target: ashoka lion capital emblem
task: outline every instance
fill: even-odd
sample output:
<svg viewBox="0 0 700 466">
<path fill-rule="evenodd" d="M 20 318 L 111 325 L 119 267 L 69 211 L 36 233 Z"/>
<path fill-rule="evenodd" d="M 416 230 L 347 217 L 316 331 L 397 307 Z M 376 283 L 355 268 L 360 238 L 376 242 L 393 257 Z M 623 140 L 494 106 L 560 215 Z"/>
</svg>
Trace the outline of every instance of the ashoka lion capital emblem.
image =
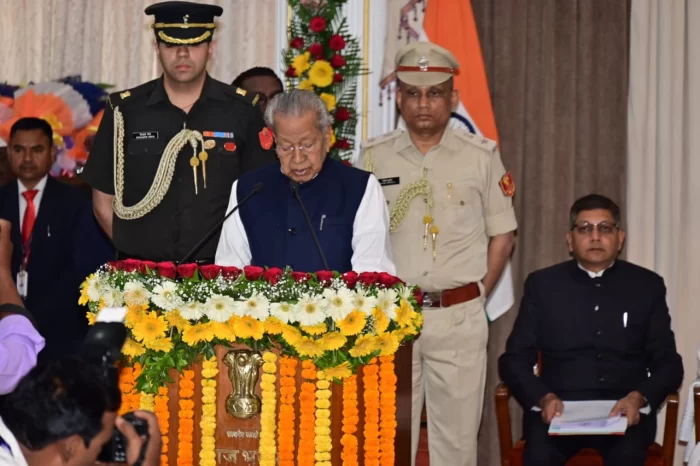
<svg viewBox="0 0 700 466">
<path fill-rule="evenodd" d="M 263 359 L 260 353 L 250 350 L 235 350 L 229 352 L 224 356 L 223 361 L 228 368 L 228 375 L 233 387 L 233 392 L 226 398 L 226 411 L 233 416 L 242 419 L 249 419 L 261 412 L 261 399 L 254 393 L 258 378 L 259 369 L 263 363 Z"/>
</svg>

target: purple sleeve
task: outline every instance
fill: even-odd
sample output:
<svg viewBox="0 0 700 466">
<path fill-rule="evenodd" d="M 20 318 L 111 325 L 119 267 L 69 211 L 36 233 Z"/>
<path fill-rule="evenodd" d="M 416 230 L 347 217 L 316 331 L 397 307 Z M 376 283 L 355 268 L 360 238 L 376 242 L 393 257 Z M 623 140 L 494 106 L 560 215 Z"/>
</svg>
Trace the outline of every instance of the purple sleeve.
<svg viewBox="0 0 700 466">
<path fill-rule="evenodd" d="M 10 315 L 0 320 L 0 394 L 6 394 L 13 390 L 21 378 L 25 375 L 36 365 L 38 353 L 45 347 L 45 341 L 26 317 L 19 315 Z"/>
</svg>

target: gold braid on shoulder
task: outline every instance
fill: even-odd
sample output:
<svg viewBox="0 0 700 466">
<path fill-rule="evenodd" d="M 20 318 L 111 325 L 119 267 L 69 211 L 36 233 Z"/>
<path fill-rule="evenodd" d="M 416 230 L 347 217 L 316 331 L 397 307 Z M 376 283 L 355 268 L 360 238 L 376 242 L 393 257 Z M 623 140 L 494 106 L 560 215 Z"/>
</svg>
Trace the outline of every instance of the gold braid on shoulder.
<svg viewBox="0 0 700 466">
<path fill-rule="evenodd" d="M 133 220 L 145 216 L 161 203 L 169 188 L 173 178 L 177 156 L 184 146 L 189 143 L 193 148 L 195 157 L 197 153 L 197 145 L 204 142 L 202 134 L 196 130 L 183 129 L 170 140 L 163 153 L 152 184 L 143 199 L 134 205 L 128 207 L 123 204 L 124 180 L 125 165 L 124 158 L 124 119 L 117 105 L 114 109 L 114 122 L 115 126 L 114 137 L 114 174 L 115 196 L 113 202 L 113 210 L 120 219 L 127 220 Z"/>
<path fill-rule="evenodd" d="M 390 217 L 390 232 L 395 231 L 405 218 L 409 210 L 411 203 L 416 196 L 425 196 L 431 210 L 434 204 L 432 194 L 432 190 L 429 183 L 424 177 L 419 180 L 407 186 L 401 190 L 391 210 Z"/>
</svg>

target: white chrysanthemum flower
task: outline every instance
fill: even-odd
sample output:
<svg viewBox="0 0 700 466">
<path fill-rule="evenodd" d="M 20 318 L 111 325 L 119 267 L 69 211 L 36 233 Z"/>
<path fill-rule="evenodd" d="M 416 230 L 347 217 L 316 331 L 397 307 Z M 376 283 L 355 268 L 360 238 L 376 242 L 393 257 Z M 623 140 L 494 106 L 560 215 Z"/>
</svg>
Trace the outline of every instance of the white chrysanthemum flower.
<svg viewBox="0 0 700 466">
<path fill-rule="evenodd" d="M 213 294 L 207 301 L 205 305 L 205 313 L 210 320 L 220 322 L 227 322 L 234 313 L 235 306 L 236 304 L 234 299 L 228 296 Z"/>
<path fill-rule="evenodd" d="M 195 301 L 191 301 L 178 308 L 180 315 L 185 319 L 192 321 L 197 321 L 205 315 L 203 307 L 200 303 Z"/>
<path fill-rule="evenodd" d="M 398 290 L 398 294 L 401 299 L 408 301 L 413 295 L 411 288 L 403 284 L 399 286 Z"/>
<path fill-rule="evenodd" d="M 370 315 L 377 304 L 377 298 L 372 296 L 368 296 L 366 290 L 360 289 L 354 293 L 354 297 L 353 302 L 354 308 L 367 315 Z"/>
<path fill-rule="evenodd" d="M 87 293 L 89 300 L 95 302 L 99 301 L 102 294 L 100 290 L 101 288 L 100 280 L 100 276 L 94 275 L 88 279 L 87 286 Z"/>
<path fill-rule="evenodd" d="M 177 286 L 176 282 L 166 281 L 153 287 L 153 293 L 151 299 L 155 305 L 167 311 L 173 310 L 181 306 L 182 302 L 177 293 Z"/>
<path fill-rule="evenodd" d="M 124 300 L 127 306 L 140 306 L 148 304 L 150 297 L 150 292 L 145 288 L 141 282 L 135 281 L 128 281 L 124 287 Z"/>
<path fill-rule="evenodd" d="M 295 307 L 295 316 L 297 321 L 304 326 L 312 326 L 324 322 L 326 318 L 326 314 L 324 311 L 324 300 L 320 299 L 317 297 L 304 294 L 299 300 Z"/>
<path fill-rule="evenodd" d="M 108 285 L 102 291 L 101 299 L 102 299 L 106 307 L 117 307 L 122 306 L 123 302 L 123 296 L 121 291 Z"/>
<path fill-rule="evenodd" d="M 294 308 L 294 306 L 286 302 L 281 303 L 270 303 L 270 314 L 282 322 L 287 324 L 291 323 L 295 323 L 297 318 Z"/>
<path fill-rule="evenodd" d="M 343 320 L 347 315 L 351 313 L 354 308 L 354 297 L 352 292 L 346 288 L 341 288 L 336 291 L 327 288 L 323 291 L 323 295 L 328 304 L 326 309 L 327 315 L 336 321 Z"/>
<path fill-rule="evenodd" d="M 396 320 L 396 302 L 398 298 L 398 293 L 393 289 L 383 289 L 378 292 L 377 301 L 377 306 L 392 320 Z"/>
<path fill-rule="evenodd" d="M 235 314 L 241 316 L 250 316 L 258 320 L 263 321 L 269 316 L 269 310 L 270 308 L 269 301 L 263 294 L 258 293 L 253 295 L 249 298 L 243 301 L 237 301 L 236 304 Z"/>
</svg>

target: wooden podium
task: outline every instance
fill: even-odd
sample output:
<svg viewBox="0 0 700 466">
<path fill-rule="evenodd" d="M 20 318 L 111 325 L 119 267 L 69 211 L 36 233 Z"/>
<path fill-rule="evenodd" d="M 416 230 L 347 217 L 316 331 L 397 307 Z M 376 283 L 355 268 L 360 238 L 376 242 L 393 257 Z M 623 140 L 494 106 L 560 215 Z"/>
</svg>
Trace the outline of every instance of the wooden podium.
<svg viewBox="0 0 700 466">
<path fill-rule="evenodd" d="M 238 419 L 226 411 L 226 400 L 233 388 L 227 372 L 227 368 L 222 361 L 227 352 L 244 347 L 226 348 L 222 346 L 216 346 L 216 355 L 219 365 L 219 372 L 216 378 L 217 383 L 216 410 L 216 465 L 258 465 L 260 415 L 248 419 Z M 408 343 L 400 348 L 395 357 L 395 369 L 397 377 L 396 404 L 396 412 L 395 465 L 410 465 L 411 453 L 411 377 L 412 343 Z M 178 465 L 179 414 L 180 408 L 179 383 L 182 376 L 173 369 L 170 374 L 173 383 L 168 385 L 168 412 L 167 421 L 168 429 L 164 443 L 168 444 L 167 465 Z M 332 465 L 342 465 L 341 454 L 343 448 L 340 441 L 343 434 L 342 429 L 343 408 L 342 385 L 338 383 L 332 383 L 331 411 Z M 202 415 L 202 363 L 196 363 L 191 369 L 194 373 L 194 394 L 191 398 L 194 402 L 194 428 L 192 438 L 194 464 L 198 464 L 202 435 L 199 426 Z M 359 420 L 357 432 L 359 465 L 364 465 L 363 456 L 363 434 L 364 412 L 362 401 L 362 377 L 358 374 L 358 402 Z M 299 400 L 295 403 L 296 425 L 294 444 L 296 453 L 299 448 Z M 297 395 L 302 383 L 300 363 L 297 367 Z M 259 376 L 255 393 L 261 397 Z M 276 385 L 279 394 L 279 377 Z M 279 414 L 279 402 L 277 408 Z"/>
</svg>

